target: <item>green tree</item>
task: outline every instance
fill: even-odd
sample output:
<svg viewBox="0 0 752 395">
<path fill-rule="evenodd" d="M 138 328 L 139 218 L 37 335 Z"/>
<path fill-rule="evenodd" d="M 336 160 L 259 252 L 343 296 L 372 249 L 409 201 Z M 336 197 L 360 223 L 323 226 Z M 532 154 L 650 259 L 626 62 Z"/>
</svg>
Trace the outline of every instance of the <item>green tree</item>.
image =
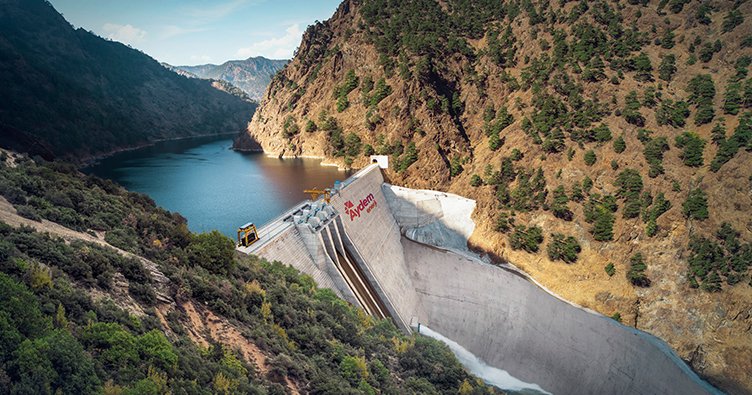
<svg viewBox="0 0 752 395">
<path fill-rule="evenodd" d="M 664 56 L 659 66 L 659 78 L 665 81 L 670 82 L 673 78 L 677 71 L 676 62 L 676 58 L 674 54 L 669 54 Z"/>
<path fill-rule="evenodd" d="M 682 211 L 685 217 L 689 219 L 705 220 L 709 217 L 707 201 L 707 196 L 701 188 L 696 188 L 691 190 L 682 206 Z"/>
<path fill-rule="evenodd" d="M 528 228 L 523 225 L 518 225 L 510 236 L 509 238 L 511 249 L 519 250 L 521 249 L 531 253 L 538 252 L 539 250 L 539 246 L 544 240 L 542 230 L 539 226 L 532 226 Z"/>
<path fill-rule="evenodd" d="M 723 109 L 725 114 L 737 115 L 739 112 L 742 105 L 741 87 L 740 83 L 729 83 L 726 88 L 724 99 Z"/>
<path fill-rule="evenodd" d="M 413 163 L 417 162 L 418 158 L 418 151 L 414 142 L 410 142 L 407 147 L 400 160 L 398 166 L 398 172 L 403 172 L 409 168 Z"/>
<path fill-rule="evenodd" d="M 483 183 L 483 181 L 481 177 L 477 174 L 473 174 L 470 181 L 470 185 L 474 187 L 478 187 L 482 185 Z"/>
<path fill-rule="evenodd" d="M 641 104 L 638 99 L 637 92 L 631 90 L 625 98 L 625 106 L 622 112 L 624 119 L 629 123 L 638 126 L 644 126 L 645 120 L 644 116 L 640 112 Z"/>
<path fill-rule="evenodd" d="M 635 80 L 644 82 L 653 80 L 652 72 L 653 68 L 650 59 L 646 53 L 642 52 L 639 55 L 632 59 L 632 69 L 636 71 Z"/>
<path fill-rule="evenodd" d="M 584 162 L 587 166 L 591 166 L 595 163 L 597 158 L 595 153 L 593 150 L 589 150 L 585 152 L 584 157 Z"/>
<path fill-rule="evenodd" d="M 554 233 L 550 236 L 552 237 L 547 247 L 547 252 L 550 259 L 555 261 L 560 259 L 566 263 L 575 263 L 582 248 L 574 237 L 570 236 L 566 236 L 560 233 Z"/>
<path fill-rule="evenodd" d="M 711 122 L 714 117 L 713 101 L 716 92 L 712 77 L 708 74 L 696 75 L 691 79 L 687 87 L 687 90 L 690 94 L 688 102 L 696 105 L 697 109 L 695 116 L 695 125 L 702 125 Z"/>
<path fill-rule="evenodd" d="M 355 157 L 360 155 L 362 145 L 360 137 L 356 134 L 350 131 L 345 138 L 345 154 L 351 157 Z"/>
<path fill-rule="evenodd" d="M 743 23 L 744 19 L 743 15 L 739 9 L 733 9 L 727 13 L 724 17 L 723 23 L 722 25 L 722 29 L 724 33 L 730 32 Z"/>
<path fill-rule="evenodd" d="M 618 136 L 613 142 L 613 146 L 614 152 L 619 153 L 620 153 L 624 152 L 626 148 L 626 144 L 624 139 L 623 136 Z"/>
<path fill-rule="evenodd" d="M 613 227 L 615 219 L 613 214 L 608 210 L 602 207 L 598 207 L 596 213 L 595 221 L 591 232 L 596 241 L 609 241 L 613 239 Z"/>
<path fill-rule="evenodd" d="M 626 274 L 627 278 L 633 285 L 641 287 L 646 287 L 650 286 L 651 282 L 645 273 L 647 266 L 641 253 L 637 253 L 630 258 L 630 268 Z"/>
<path fill-rule="evenodd" d="M 614 265 L 612 264 L 614 263 L 608 263 L 604 268 L 605 271 L 609 277 L 611 277 L 615 274 L 616 270 Z"/>
<path fill-rule="evenodd" d="M 705 145 L 705 140 L 701 138 L 694 132 L 684 132 L 684 133 L 676 137 L 675 141 L 678 148 L 682 149 L 680 156 L 686 166 L 695 167 L 703 166 L 703 153 Z"/>
</svg>

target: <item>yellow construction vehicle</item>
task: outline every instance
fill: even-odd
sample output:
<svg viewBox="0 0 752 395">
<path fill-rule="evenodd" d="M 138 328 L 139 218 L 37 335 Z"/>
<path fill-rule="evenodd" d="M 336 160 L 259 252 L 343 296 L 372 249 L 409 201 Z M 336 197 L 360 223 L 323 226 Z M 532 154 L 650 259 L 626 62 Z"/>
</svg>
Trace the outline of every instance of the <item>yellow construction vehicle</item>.
<svg viewBox="0 0 752 395">
<path fill-rule="evenodd" d="M 312 195 L 311 196 L 311 200 L 315 201 L 319 198 L 318 197 L 323 195 L 326 203 L 330 203 L 331 193 L 331 189 L 328 188 L 323 190 L 315 189 L 310 189 L 304 190 L 304 193 Z"/>
<path fill-rule="evenodd" d="M 250 222 L 238 228 L 237 234 L 238 242 L 238 246 L 246 247 L 251 245 L 260 239 L 259 238 L 256 226 Z"/>
</svg>

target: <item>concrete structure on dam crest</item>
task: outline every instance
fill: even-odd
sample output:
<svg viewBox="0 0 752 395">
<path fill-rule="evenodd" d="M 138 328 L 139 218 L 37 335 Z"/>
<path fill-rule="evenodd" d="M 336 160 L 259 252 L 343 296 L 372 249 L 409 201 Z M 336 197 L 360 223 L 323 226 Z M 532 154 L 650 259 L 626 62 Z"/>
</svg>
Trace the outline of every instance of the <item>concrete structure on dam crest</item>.
<svg viewBox="0 0 752 395">
<path fill-rule="evenodd" d="M 385 184 L 378 165 L 370 165 L 342 183 L 327 203 L 323 200 L 303 202 L 258 230 L 261 239 L 251 246 L 237 248 L 242 252 L 289 264 L 312 276 L 320 286 L 330 288 L 341 297 L 377 318 L 390 318 L 401 330 L 410 331 L 420 323 L 455 341 L 491 366 L 504 370 L 520 380 L 537 384 L 546 391 L 557 394 L 702 394 L 719 392 L 702 380 L 660 340 L 646 333 L 627 327 L 599 314 L 577 307 L 550 294 L 512 266 L 485 262 L 467 248 L 467 240 L 476 227 L 471 218 L 476 202 L 455 195 L 433 191 L 407 189 Z"/>
</svg>

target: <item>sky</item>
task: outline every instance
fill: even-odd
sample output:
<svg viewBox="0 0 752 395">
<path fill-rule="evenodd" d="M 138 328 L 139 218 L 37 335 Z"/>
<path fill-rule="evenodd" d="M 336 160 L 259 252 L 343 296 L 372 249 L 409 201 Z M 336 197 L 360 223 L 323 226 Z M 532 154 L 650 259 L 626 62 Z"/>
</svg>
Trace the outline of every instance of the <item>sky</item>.
<svg viewBox="0 0 752 395">
<path fill-rule="evenodd" d="M 243 59 L 253 56 L 262 56 L 272 59 L 290 59 L 299 44 L 305 28 L 317 20 L 322 21 L 330 18 L 342 0 L 107 0 L 50 0 L 54 7 L 73 25 L 92 31 L 100 36 L 125 43 L 144 52 L 159 61 L 175 65 L 219 64 L 228 60 Z"/>
</svg>

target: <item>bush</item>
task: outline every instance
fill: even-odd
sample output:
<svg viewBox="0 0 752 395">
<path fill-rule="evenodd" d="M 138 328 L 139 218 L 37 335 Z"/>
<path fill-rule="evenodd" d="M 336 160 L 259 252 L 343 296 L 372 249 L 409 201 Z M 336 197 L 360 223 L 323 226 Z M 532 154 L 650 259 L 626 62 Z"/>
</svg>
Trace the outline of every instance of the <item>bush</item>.
<svg viewBox="0 0 752 395">
<path fill-rule="evenodd" d="M 20 216 L 34 221 L 41 222 L 43 218 L 39 214 L 34 207 L 27 205 L 22 205 L 16 207 L 17 214 Z"/>
<path fill-rule="evenodd" d="M 562 260 L 567 263 L 571 263 L 576 262 L 578 255 L 581 250 L 581 247 L 575 238 L 571 236 L 566 236 L 560 233 L 555 233 L 551 235 L 552 238 L 547 247 L 547 252 L 550 259 L 555 261 L 558 260 Z"/>
<path fill-rule="evenodd" d="M 234 266 L 234 242 L 216 230 L 206 233 L 194 234 L 187 250 L 189 262 L 193 266 L 200 266 L 212 273 L 228 273 Z"/>
<path fill-rule="evenodd" d="M 612 277 L 616 272 L 615 265 L 614 267 L 613 263 L 608 263 L 604 268 L 604 269 L 606 273 L 609 277 Z"/>
<path fill-rule="evenodd" d="M 483 181 L 479 175 L 477 174 L 473 174 L 470 181 L 470 185 L 474 187 L 478 187 L 482 185 L 483 185 Z"/>
<path fill-rule="evenodd" d="M 647 277 L 645 273 L 647 266 L 641 253 L 637 253 L 630 258 L 630 267 L 626 275 L 631 284 L 641 287 L 646 287 L 650 286 L 651 282 Z"/>
</svg>

